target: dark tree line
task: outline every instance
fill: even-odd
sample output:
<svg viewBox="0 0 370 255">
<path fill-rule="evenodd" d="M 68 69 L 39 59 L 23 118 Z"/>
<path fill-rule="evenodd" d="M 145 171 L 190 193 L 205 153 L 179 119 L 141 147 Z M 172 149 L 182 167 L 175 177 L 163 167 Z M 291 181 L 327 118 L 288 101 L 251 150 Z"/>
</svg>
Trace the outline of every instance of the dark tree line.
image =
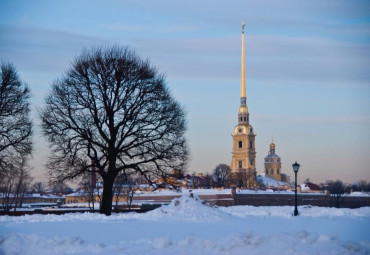
<svg viewBox="0 0 370 255">
<path fill-rule="evenodd" d="M 332 204 L 336 207 L 340 207 L 345 198 L 344 194 L 349 194 L 352 192 L 360 191 L 361 192 L 370 192 L 370 182 L 364 181 L 366 180 L 361 180 L 352 184 L 345 184 L 340 180 L 332 181 L 334 180 L 329 180 L 325 182 L 327 183 L 323 186 L 323 189 L 328 191 L 330 193 L 330 197 Z"/>
<path fill-rule="evenodd" d="M 184 110 L 173 98 L 168 90 L 163 76 L 147 61 L 140 59 L 131 49 L 114 46 L 109 48 L 98 48 L 84 51 L 72 64 L 69 70 L 60 78 L 53 83 L 51 91 L 45 100 L 45 106 L 40 113 L 44 133 L 51 145 L 51 154 L 48 164 L 51 174 L 58 180 L 70 179 L 92 171 L 92 161 L 103 182 L 103 190 L 101 212 L 107 215 L 111 214 L 113 189 L 113 184 L 118 174 L 125 171 L 133 171 L 143 176 L 149 182 L 153 178 L 167 175 L 172 168 L 182 169 L 186 163 L 188 154 L 185 137 L 186 123 Z"/>
</svg>

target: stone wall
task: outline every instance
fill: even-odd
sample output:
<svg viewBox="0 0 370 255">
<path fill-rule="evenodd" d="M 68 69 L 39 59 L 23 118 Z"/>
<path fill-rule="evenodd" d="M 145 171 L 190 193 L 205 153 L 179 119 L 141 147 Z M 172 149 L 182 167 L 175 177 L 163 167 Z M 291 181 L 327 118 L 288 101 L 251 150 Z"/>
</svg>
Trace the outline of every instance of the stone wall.
<svg viewBox="0 0 370 255">
<path fill-rule="evenodd" d="M 241 194 L 236 193 L 232 194 L 216 194 L 198 195 L 200 199 L 204 200 L 211 205 L 224 206 L 242 205 L 263 206 L 294 206 L 295 202 L 295 198 L 294 193 L 290 194 L 279 194 L 275 193 L 267 194 Z M 298 205 L 307 205 L 325 207 L 337 207 L 335 202 L 329 195 L 320 194 L 298 193 L 297 197 Z M 348 208 L 357 208 L 366 206 L 370 206 L 370 197 L 343 196 L 339 204 L 339 207 Z M 180 195 L 158 195 L 152 196 L 149 195 L 145 196 L 133 196 L 135 201 L 141 200 L 147 202 L 160 203 L 168 203 L 174 199 L 180 197 Z"/>
<path fill-rule="evenodd" d="M 234 197 L 235 201 L 235 205 L 241 205 L 264 206 L 294 206 L 295 202 L 295 198 L 294 194 L 235 194 Z M 301 194 L 303 193 L 297 195 L 298 205 L 307 205 L 325 207 L 335 207 L 336 203 L 330 196 L 322 194 Z M 343 196 L 339 204 L 339 207 L 346 208 L 357 208 L 366 206 L 370 206 L 370 197 Z"/>
</svg>

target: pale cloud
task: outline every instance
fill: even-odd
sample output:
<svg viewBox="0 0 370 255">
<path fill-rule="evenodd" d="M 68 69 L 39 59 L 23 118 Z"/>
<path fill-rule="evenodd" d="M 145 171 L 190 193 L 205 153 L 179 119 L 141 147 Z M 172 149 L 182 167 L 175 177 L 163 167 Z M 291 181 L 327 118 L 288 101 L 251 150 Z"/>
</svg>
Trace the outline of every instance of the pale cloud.
<svg viewBox="0 0 370 255">
<path fill-rule="evenodd" d="M 111 23 L 109 24 L 101 24 L 97 26 L 100 28 L 105 29 L 113 31 L 126 31 L 131 32 L 136 31 L 143 31 L 148 26 L 134 24 L 136 25 L 130 24 L 115 23 Z"/>
<path fill-rule="evenodd" d="M 25 23 L 29 22 L 30 18 L 31 17 L 27 14 L 24 15 L 19 18 L 19 23 Z"/>
<path fill-rule="evenodd" d="M 316 37 L 247 35 L 246 40 L 247 76 L 254 79 L 272 82 L 285 81 L 307 82 L 312 81 L 331 84 L 335 82 L 366 83 L 370 80 L 370 73 L 367 69 L 370 64 L 370 46 L 366 44 L 339 41 Z M 228 79 L 238 77 L 239 67 L 240 36 L 226 36 L 225 37 L 168 39 L 138 39 L 132 42 L 138 49 L 153 60 L 169 73 L 178 77 L 187 77 Z"/>
<path fill-rule="evenodd" d="M 111 31 L 132 32 L 142 32 L 142 31 L 150 33 L 174 33 L 189 32 L 198 29 L 194 26 L 178 24 L 168 24 L 170 25 L 165 24 L 160 26 L 156 25 L 152 25 L 147 23 L 143 24 L 139 24 L 135 23 L 136 24 L 124 23 L 106 23 L 98 25 L 98 29 L 99 28 L 105 29 Z"/>
<path fill-rule="evenodd" d="M 60 72 L 64 71 L 71 61 L 85 48 L 102 45 L 107 42 L 106 41 L 98 37 L 76 34 L 52 29 L 34 28 L 14 26 L 0 25 L 0 53 L 1 57 L 13 62 L 20 68 L 24 70 L 44 72 L 52 72 L 56 71 Z"/>
<path fill-rule="evenodd" d="M 295 116 L 273 115 L 265 115 L 255 114 L 254 118 L 256 122 L 265 122 L 277 124 L 288 124 L 321 125 L 325 124 L 329 125 L 346 124 L 351 124 L 370 125 L 370 117 L 366 116 Z"/>
<path fill-rule="evenodd" d="M 288 81 L 307 82 L 312 81 L 325 83 L 342 82 L 361 83 L 370 81 L 370 74 L 366 67 L 370 66 L 370 46 L 366 44 L 347 42 L 317 37 L 299 36 L 264 35 L 246 34 L 247 76 L 256 81 L 266 81 L 271 82 Z M 147 57 L 164 72 L 173 77 L 184 78 L 189 77 L 203 79 L 222 79 L 229 80 L 239 76 L 240 48 L 240 35 L 231 36 L 168 38 L 153 38 L 133 37 L 123 42 L 137 50 L 140 55 Z M 34 70 L 48 70 L 65 68 L 74 57 L 80 53 L 82 49 L 107 44 L 114 44 L 123 40 L 118 37 L 112 38 L 76 34 L 57 30 L 9 26 L 1 25 L 0 31 L 3 36 L 0 39 L 0 52 L 2 56 L 23 64 Z M 125 29 L 135 31 L 151 29 L 150 26 L 140 25 L 131 25 L 111 24 L 111 29 Z M 186 25 L 182 26 L 173 25 L 160 28 L 164 31 L 172 31 L 192 28 Z M 108 28 L 109 24 L 102 26 Z"/>
</svg>

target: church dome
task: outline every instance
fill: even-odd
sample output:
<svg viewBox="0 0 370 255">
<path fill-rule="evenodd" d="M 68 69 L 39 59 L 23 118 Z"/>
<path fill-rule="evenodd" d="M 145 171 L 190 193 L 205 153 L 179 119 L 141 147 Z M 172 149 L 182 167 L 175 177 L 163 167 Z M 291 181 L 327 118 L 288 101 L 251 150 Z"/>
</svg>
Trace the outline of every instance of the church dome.
<svg viewBox="0 0 370 255">
<path fill-rule="evenodd" d="M 280 159 L 280 157 L 276 154 L 275 153 L 273 154 L 269 153 L 266 157 L 267 158 L 273 158 Z"/>
<path fill-rule="evenodd" d="M 280 158 L 275 152 L 275 144 L 272 142 L 270 145 L 270 149 L 267 156 L 265 157 L 265 161 L 268 162 L 280 162 Z"/>
</svg>

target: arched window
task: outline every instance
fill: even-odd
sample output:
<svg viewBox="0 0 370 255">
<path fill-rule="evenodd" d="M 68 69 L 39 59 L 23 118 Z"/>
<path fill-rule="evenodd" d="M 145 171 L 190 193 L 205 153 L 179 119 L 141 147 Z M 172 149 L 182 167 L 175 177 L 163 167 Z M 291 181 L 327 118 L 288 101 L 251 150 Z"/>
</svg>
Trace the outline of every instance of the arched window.
<svg viewBox="0 0 370 255">
<path fill-rule="evenodd" d="M 242 161 L 238 161 L 238 167 L 241 168 L 242 168 Z"/>
<path fill-rule="evenodd" d="M 244 117 L 244 121 L 246 121 L 246 117 Z"/>
<path fill-rule="evenodd" d="M 242 141 L 239 141 L 238 144 L 239 148 L 242 148 Z"/>
</svg>

